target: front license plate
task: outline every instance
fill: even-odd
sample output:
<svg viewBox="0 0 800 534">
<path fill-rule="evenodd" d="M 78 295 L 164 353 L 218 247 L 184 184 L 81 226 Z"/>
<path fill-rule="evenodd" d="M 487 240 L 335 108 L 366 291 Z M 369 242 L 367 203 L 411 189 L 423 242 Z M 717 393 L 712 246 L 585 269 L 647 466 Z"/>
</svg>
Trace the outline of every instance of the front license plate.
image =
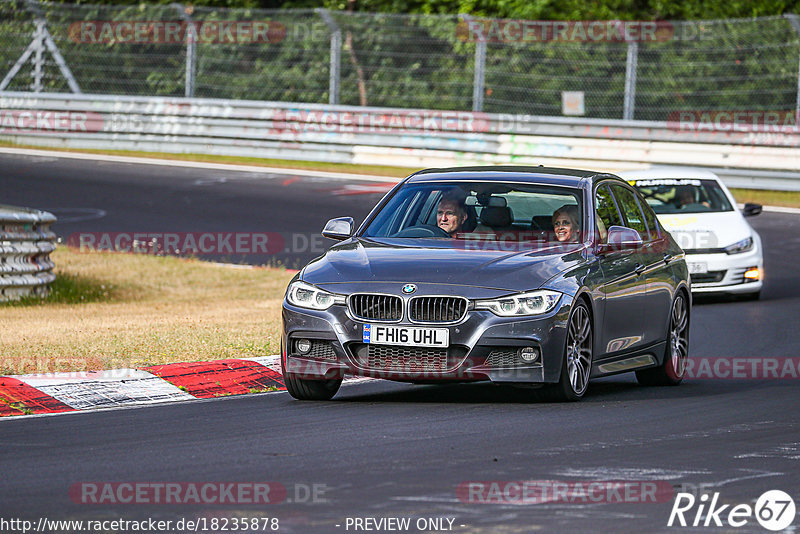
<svg viewBox="0 0 800 534">
<path fill-rule="evenodd" d="M 703 262 L 687 262 L 688 269 L 690 274 L 702 274 L 708 272 L 708 268 L 707 263 Z"/>
<path fill-rule="evenodd" d="M 416 327 L 396 326 L 373 324 L 365 324 L 363 327 L 363 342 L 371 344 L 400 345 L 423 347 L 449 347 L 449 330 L 445 328 L 428 328 Z"/>
</svg>

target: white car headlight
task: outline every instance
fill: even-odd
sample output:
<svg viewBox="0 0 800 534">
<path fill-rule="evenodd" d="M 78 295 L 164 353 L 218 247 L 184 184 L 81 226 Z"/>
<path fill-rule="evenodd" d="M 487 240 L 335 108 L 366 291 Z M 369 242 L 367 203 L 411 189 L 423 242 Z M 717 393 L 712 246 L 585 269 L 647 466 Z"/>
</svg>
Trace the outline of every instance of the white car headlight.
<svg viewBox="0 0 800 534">
<path fill-rule="evenodd" d="M 505 317 L 537 315 L 546 313 L 555 308 L 559 301 L 562 294 L 556 291 L 544 290 L 537 290 L 537 291 L 522 293 L 494 299 L 484 299 L 475 301 L 475 310 L 489 310 L 499 316 Z"/>
<path fill-rule="evenodd" d="M 736 254 L 745 252 L 753 248 L 754 243 L 752 236 L 742 240 L 729 246 L 724 249 L 727 254 Z"/>
<path fill-rule="evenodd" d="M 290 284 L 287 290 L 286 299 L 291 304 L 300 307 L 321 310 L 325 310 L 335 304 L 346 304 L 346 299 L 344 295 L 339 295 L 328 292 L 306 283 L 297 281 Z"/>
</svg>

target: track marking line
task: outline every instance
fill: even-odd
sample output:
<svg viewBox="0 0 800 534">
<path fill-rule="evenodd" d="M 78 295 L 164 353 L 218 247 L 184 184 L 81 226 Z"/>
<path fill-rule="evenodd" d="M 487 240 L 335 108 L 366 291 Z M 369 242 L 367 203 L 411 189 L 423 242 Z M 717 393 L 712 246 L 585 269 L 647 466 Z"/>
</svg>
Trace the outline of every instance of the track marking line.
<svg viewBox="0 0 800 534">
<path fill-rule="evenodd" d="M 325 171 L 312 171 L 312 170 L 248 165 L 226 164 L 141 157 L 132 157 L 87 153 L 46 151 L 46 150 L 0 147 L 0 154 L 22 155 L 110 162 L 193 168 L 266 174 L 274 174 L 292 176 L 320 177 L 333 179 L 385 182 L 392 177 L 383 176 Z"/>
</svg>

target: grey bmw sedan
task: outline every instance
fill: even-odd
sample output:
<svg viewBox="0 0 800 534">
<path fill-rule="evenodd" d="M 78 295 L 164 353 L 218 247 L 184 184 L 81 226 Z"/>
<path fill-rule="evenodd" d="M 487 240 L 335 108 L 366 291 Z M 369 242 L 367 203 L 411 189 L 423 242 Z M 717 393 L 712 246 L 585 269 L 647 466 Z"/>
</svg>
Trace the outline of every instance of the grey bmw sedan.
<svg viewBox="0 0 800 534">
<path fill-rule="evenodd" d="M 568 169 L 537 167 L 478 167 L 424 170 L 411 175 L 388 192 L 357 229 L 349 216 L 328 221 L 322 234 L 339 242 L 303 268 L 289 284 L 283 304 L 281 354 L 286 389 L 298 400 L 328 400 L 336 394 L 346 374 L 418 383 L 487 381 L 532 387 L 543 398 L 575 401 L 585 396 L 590 378 L 634 371 L 639 382 L 646 385 L 676 385 L 683 379 L 687 361 L 691 297 L 688 272 L 683 252 L 659 223 L 651 208 L 628 183 L 611 174 Z"/>
</svg>

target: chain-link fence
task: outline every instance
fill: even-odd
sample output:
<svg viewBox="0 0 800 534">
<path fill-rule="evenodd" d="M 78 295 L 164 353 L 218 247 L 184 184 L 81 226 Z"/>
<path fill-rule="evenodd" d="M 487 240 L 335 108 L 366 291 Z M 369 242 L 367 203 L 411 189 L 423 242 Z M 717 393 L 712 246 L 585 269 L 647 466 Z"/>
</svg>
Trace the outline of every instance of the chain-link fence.
<svg viewBox="0 0 800 534">
<path fill-rule="evenodd" d="M 28 0 L 0 0 L 0 90 L 18 91 L 77 92 L 120 95 L 177 96 L 451 110 L 557 116 L 566 112 L 596 118 L 665 120 L 677 110 L 796 110 L 800 62 L 800 24 L 795 16 L 716 21 L 661 23 L 649 37 L 612 38 L 614 23 L 605 23 L 606 33 L 594 34 L 592 22 L 575 23 L 559 28 L 557 23 L 475 20 L 467 16 L 366 14 L 316 10 L 269 10 L 186 7 L 179 4 L 161 5 L 108 6 L 35 3 Z"/>
</svg>

